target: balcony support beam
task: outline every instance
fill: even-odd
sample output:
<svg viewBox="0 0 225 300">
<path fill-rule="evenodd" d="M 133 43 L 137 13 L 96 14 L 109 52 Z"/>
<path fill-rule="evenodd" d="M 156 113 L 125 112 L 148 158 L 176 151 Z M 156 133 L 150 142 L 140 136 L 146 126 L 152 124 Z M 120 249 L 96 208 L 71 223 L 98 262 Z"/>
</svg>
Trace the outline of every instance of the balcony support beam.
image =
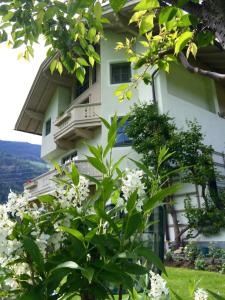
<svg viewBox="0 0 225 300">
<path fill-rule="evenodd" d="M 58 145 L 58 147 L 64 150 L 70 150 L 74 148 L 74 143 L 68 140 L 62 139 L 58 140 L 54 142 Z"/>
<path fill-rule="evenodd" d="M 75 134 L 80 137 L 87 139 L 89 139 L 93 138 L 93 132 L 89 130 L 80 128 L 76 128 L 75 130 Z"/>
</svg>

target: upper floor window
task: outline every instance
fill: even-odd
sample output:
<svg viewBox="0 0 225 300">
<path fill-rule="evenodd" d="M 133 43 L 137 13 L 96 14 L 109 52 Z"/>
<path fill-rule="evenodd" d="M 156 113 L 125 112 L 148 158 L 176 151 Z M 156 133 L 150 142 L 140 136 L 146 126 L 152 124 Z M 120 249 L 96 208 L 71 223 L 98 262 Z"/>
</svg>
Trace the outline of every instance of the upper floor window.
<svg viewBox="0 0 225 300">
<path fill-rule="evenodd" d="M 48 119 L 45 124 L 45 136 L 46 136 L 51 133 L 51 119 Z"/>
<path fill-rule="evenodd" d="M 110 66 L 110 80 L 111 84 L 116 84 L 130 82 L 131 80 L 131 64 L 128 62 L 125 62 L 121 63 L 112 63 Z"/>
<path fill-rule="evenodd" d="M 129 122 L 129 118 L 122 126 L 117 129 L 117 133 L 116 142 L 115 146 L 130 146 L 132 143 L 132 139 L 126 134 L 126 130 L 129 125 L 130 121 Z M 118 122 L 123 118 L 121 117 L 119 117 L 118 120 Z"/>
<path fill-rule="evenodd" d="M 71 153 L 70 154 L 65 156 L 65 157 L 62 158 L 62 164 L 66 164 L 71 162 L 79 160 L 78 159 L 78 155 L 77 151 L 75 151 Z"/>
<path fill-rule="evenodd" d="M 83 84 L 80 83 L 79 80 L 76 80 L 75 96 L 76 98 L 78 97 L 84 92 L 92 85 L 96 82 L 96 64 L 93 68 L 89 68 L 89 67 L 86 68 L 86 72 Z"/>
</svg>

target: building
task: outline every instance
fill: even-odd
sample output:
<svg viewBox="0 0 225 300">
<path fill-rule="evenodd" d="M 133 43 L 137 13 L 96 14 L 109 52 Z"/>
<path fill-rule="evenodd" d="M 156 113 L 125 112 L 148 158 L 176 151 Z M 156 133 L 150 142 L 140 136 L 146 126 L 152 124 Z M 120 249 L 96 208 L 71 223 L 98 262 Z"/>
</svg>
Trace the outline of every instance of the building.
<svg viewBox="0 0 225 300">
<path fill-rule="evenodd" d="M 42 135 L 41 157 L 49 163 L 54 160 L 61 164 L 74 160 L 79 170 L 93 176 L 99 176 L 97 172 L 89 165 L 85 159 L 87 152 L 84 141 L 94 145 L 105 145 L 107 131 L 102 125 L 98 117 L 99 115 L 110 121 L 115 112 L 119 116 L 123 116 L 129 112 L 130 107 L 135 103 L 156 101 L 161 113 L 168 113 L 175 118 L 176 124 L 180 127 L 185 126 L 186 119 L 190 120 L 197 119 L 201 125 L 205 135 L 205 142 L 212 145 L 216 151 L 215 156 L 215 165 L 225 176 L 225 158 L 224 154 L 225 146 L 225 84 L 219 83 L 205 77 L 189 73 L 180 65 L 173 64 L 170 74 L 159 72 L 155 74 L 153 86 L 141 84 L 134 92 L 133 99 L 129 102 L 119 103 L 113 94 L 116 87 L 120 84 L 129 81 L 133 72 L 130 64 L 126 60 L 122 52 L 116 52 L 114 49 L 117 41 L 125 37 L 126 33 L 119 24 L 117 29 L 108 27 L 105 32 L 106 39 L 100 42 L 101 64 L 88 72 L 82 87 L 75 78 L 64 73 L 61 77 L 55 73 L 51 76 L 49 68 L 50 59 L 46 59 L 40 67 L 15 127 L 16 130 Z M 198 54 L 198 62 L 202 65 L 207 65 L 225 74 L 225 54 L 215 47 L 210 47 Z M 38 195 L 54 191 L 54 182 L 50 180 L 56 173 L 53 167 L 49 172 L 34 179 L 25 186 L 34 198 Z M 179 217 L 179 227 L 185 226 L 185 219 L 183 215 L 183 198 L 188 194 L 195 205 L 201 206 L 201 197 L 197 186 L 185 185 L 182 190 L 175 196 L 177 213 Z M 117 137 L 117 144 L 113 151 L 113 155 L 115 159 L 125 154 L 129 156 L 136 157 L 131 145 L 122 128 Z M 172 219 L 169 215 L 170 240 L 174 239 Z M 212 239 L 225 244 L 225 235 L 221 235 Z M 128 159 L 124 161 L 123 167 L 132 167 L 131 163 Z M 208 241 L 209 238 L 200 237 L 200 242 Z M 111 14 L 106 10 L 105 14 Z"/>
</svg>

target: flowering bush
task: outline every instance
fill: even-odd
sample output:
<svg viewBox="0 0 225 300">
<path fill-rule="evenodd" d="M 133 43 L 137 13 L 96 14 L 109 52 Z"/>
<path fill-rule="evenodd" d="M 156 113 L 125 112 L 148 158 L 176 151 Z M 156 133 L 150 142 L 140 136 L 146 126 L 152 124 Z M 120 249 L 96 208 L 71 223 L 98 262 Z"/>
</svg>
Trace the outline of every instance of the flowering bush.
<svg viewBox="0 0 225 300">
<path fill-rule="evenodd" d="M 111 125 L 104 120 L 103 121 L 108 130 L 108 143 L 105 148 L 101 146 L 88 146 L 92 156 L 87 156 L 87 161 L 101 173 L 101 179 L 79 174 L 75 164 L 71 164 L 71 170 L 63 169 L 57 164 L 59 175 L 55 177 L 56 189 L 54 194 L 41 196 L 32 201 L 26 191 L 21 196 L 10 192 L 8 204 L 0 206 L 0 224 L 1 228 L 0 239 L 0 286 L 0 296 L 4 299 L 27 299 L 31 300 L 50 299 L 70 299 L 76 297 L 87 300 L 113 298 L 112 291 L 117 288 L 120 300 L 123 292 L 127 292 L 134 298 L 135 286 L 139 289 L 143 288 L 140 284 L 142 276 L 147 276 L 149 282 L 149 271 L 152 266 L 165 272 L 163 264 L 151 249 L 149 242 L 143 239 L 143 233 L 149 228 L 149 218 L 153 210 L 162 203 L 164 198 L 177 190 L 178 185 L 162 188 L 163 183 L 159 175 L 138 162 L 135 162 L 141 170 L 129 170 L 121 171 L 119 166 L 123 158 L 113 163 L 112 156 L 112 148 L 116 141 L 117 126 L 122 125 L 126 118 L 122 119 L 119 124 L 115 115 Z M 164 160 L 170 155 L 164 147 L 160 153 L 158 164 L 159 169 Z M 156 287 L 152 295 L 148 290 L 146 297 L 154 298 L 157 291 Z M 152 289 L 158 283 L 152 279 L 159 277 L 151 275 Z M 90 193 L 90 185 L 95 185 L 95 192 Z M 148 188 L 144 183 L 148 181 Z"/>
<path fill-rule="evenodd" d="M 153 210 L 162 203 L 164 198 L 177 190 L 178 185 L 162 188 L 163 182 L 159 175 L 140 163 L 136 162 L 140 170 L 129 170 L 121 171 L 119 167 L 121 159 L 114 163 L 112 159 L 112 148 L 115 142 L 117 127 L 117 121 L 115 116 L 111 126 L 103 119 L 104 124 L 109 128 L 108 143 L 105 148 L 88 146 L 93 156 L 87 156 L 88 162 L 101 173 L 101 180 L 79 173 L 76 167 L 73 163 L 70 172 L 56 164 L 60 176 L 55 177 L 56 187 L 54 194 L 39 196 L 37 200 L 31 199 L 26 190 L 21 196 L 11 192 L 7 204 L 0 205 L 0 299 L 40 300 L 55 299 L 76 299 L 89 300 L 114 299 L 113 290 L 117 287 L 119 299 L 122 299 L 122 292 L 130 294 L 130 299 L 150 299 L 154 300 L 169 299 L 169 292 L 164 279 L 150 270 L 154 267 L 165 273 L 165 269 L 162 263 L 152 250 L 148 240 L 143 239 L 143 234 L 149 226 L 149 218 Z M 170 156 L 164 147 L 160 152 L 158 163 L 158 168 Z M 205 294 L 200 291 L 196 291 L 195 300 L 206 299 L 199 296 Z M 95 192 L 90 193 L 90 184 L 95 185 Z"/>
</svg>

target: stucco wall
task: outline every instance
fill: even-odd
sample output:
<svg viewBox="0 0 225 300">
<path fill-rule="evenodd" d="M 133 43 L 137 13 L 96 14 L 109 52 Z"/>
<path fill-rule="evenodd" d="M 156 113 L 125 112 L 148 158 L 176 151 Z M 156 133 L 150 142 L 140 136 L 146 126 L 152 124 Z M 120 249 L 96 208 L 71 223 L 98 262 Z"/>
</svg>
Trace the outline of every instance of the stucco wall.
<svg viewBox="0 0 225 300">
<path fill-rule="evenodd" d="M 66 105 L 68 105 L 71 101 L 71 94 L 70 90 L 64 87 L 59 86 L 56 90 L 47 109 L 45 113 L 43 130 L 42 132 L 42 136 L 41 157 L 44 159 L 50 162 L 53 160 L 57 159 L 57 158 L 62 152 L 62 150 L 58 148 L 54 141 L 54 134 L 56 129 L 54 123 L 57 118 L 61 112 L 65 110 Z M 51 131 L 46 137 L 45 133 L 46 123 L 50 118 L 51 120 Z"/>
<path fill-rule="evenodd" d="M 213 146 L 216 151 L 221 152 L 225 152 L 225 119 L 219 117 L 217 113 L 219 109 L 217 97 L 214 83 L 212 80 L 196 75 L 190 74 L 180 66 L 174 64 L 169 75 L 161 72 L 157 75 L 156 82 L 156 94 L 159 108 L 161 113 L 168 113 L 173 117 L 178 128 L 186 128 L 186 120 L 197 120 L 202 127 L 202 130 L 205 135 L 205 143 Z M 187 193 L 192 200 L 192 204 L 197 207 L 202 203 L 201 197 L 196 195 L 196 186 L 186 184 L 177 194 L 174 198 L 175 202 L 175 206 L 179 223 L 181 227 L 187 223 L 183 210 L 184 208 L 184 199 Z M 199 242 L 214 241 L 225 241 L 225 233 L 221 231 L 221 233 L 212 237 L 198 236 L 197 241 Z M 173 224 L 171 216 L 169 216 L 170 234 L 171 241 L 174 239 L 174 231 L 172 225 Z M 199 189 L 199 196 L 201 192 Z"/>
</svg>

